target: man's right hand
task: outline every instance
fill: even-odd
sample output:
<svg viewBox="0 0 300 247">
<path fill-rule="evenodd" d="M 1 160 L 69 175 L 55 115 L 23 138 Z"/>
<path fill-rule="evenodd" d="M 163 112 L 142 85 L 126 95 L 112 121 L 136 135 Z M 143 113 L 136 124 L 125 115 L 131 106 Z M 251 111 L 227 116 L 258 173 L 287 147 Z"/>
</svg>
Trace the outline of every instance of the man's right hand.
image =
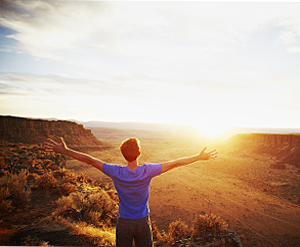
<svg viewBox="0 0 300 247">
<path fill-rule="evenodd" d="M 101 171 L 105 162 L 102 161 L 87 154 L 76 151 L 69 148 L 67 146 L 62 137 L 61 137 L 59 143 L 49 138 L 44 143 L 45 151 L 51 152 L 55 152 L 63 154 L 68 156 L 72 158 L 93 166 Z"/>
<path fill-rule="evenodd" d="M 199 155 L 199 159 L 202 160 L 212 160 L 216 158 L 218 153 L 216 150 L 215 150 L 208 152 L 204 151 L 208 148 L 206 147 L 204 148 L 203 149 Z"/>
<path fill-rule="evenodd" d="M 68 149 L 66 143 L 65 143 L 63 138 L 61 136 L 60 141 L 59 143 L 58 143 L 53 140 L 49 138 L 44 143 L 45 151 L 50 152 L 54 152 L 52 151 L 59 153 L 66 153 L 64 152 Z"/>
</svg>

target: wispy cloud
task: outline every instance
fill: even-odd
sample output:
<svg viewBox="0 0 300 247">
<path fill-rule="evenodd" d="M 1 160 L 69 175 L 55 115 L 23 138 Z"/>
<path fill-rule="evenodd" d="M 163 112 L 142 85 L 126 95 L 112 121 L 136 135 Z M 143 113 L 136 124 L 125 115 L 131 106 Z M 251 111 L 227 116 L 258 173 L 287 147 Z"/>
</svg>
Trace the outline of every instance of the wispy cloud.
<svg viewBox="0 0 300 247">
<path fill-rule="evenodd" d="M 1 20 L 1 24 L 14 30 L 16 34 L 11 34 L 9 37 L 18 41 L 21 49 L 38 58 L 42 58 L 58 60 L 64 60 L 67 53 L 91 39 L 93 35 L 99 28 L 103 22 L 103 13 L 105 13 L 105 2 L 76 2 L 50 1 L 20 1 L 4 1 L 4 8 Z"/>
<path fill-rule="evenodd" d="M 66 95 L 92 95 L 99 96 L 104 95 L 113 99 L 122 97 L 123 99 L 130 98 L 140 99 L 147 98 L 156 99 L 159 97 L 165 97 L 169 96 L 170 85 L 159 78 L 151 77 L 143 77 L 117 76 L 104 79 L 106 80 L 83 78 L 74 78 L 61 76 L 28 74 L 12 73 L 0 76 L 0 93 L 5 94 L 18 95 L 22 94 L 27 95 L 54 95 L 63 97 Z M 178 86 L 179 88 L 177 92 L 173 91 L 174 98 L 185 87 Z M 172 87 L 175 89 L 176 85 Z"/>
<path fill-rule="evenodd" d="M 241 3 L 221 3 L 217 4 L 206 2 L 133 2 L 77 1 L 10 1 L 4 0 L 4 8 L 1 20 L 1 24 L 14 30 L 16 34 L 11 34 L 9 37 L 18 41 L 20 49 L 37 58 L 52 59 L 73 64 L 83 65 L 87 62 L 96 63 L 108 52 L 118 54 L 129 58 L 157 60 L 170 62 L 174 59 L 186 61 L 190 59 L 194 60 L 204 52 L 226 52 L 234 46 L 242 46 L 247 39 L 248 35 L 269 25 L 280 26 L 283 30 L 279 38 L 288 48 L 299 46 L 300 28 L 299 5 L 295 4 Z M 74 50 L 78 51 L 78 56 L 74 55 Z M 191 53 L 197 56 L 185 56 Z M 297 51 L 294 47 L 293 51 Z"/>
</svg>

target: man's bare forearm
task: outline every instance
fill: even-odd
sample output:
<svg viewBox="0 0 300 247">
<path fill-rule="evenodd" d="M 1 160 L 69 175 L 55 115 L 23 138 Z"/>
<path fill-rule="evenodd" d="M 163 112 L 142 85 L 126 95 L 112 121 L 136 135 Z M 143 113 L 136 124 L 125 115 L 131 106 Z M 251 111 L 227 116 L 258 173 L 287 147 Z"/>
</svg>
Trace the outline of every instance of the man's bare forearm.
<svg viewBox="0 0 300 247">
<path fill-rule="evenodd" d="M 96 168 L 101 170 L 102 172 L 102 169 L 104 162 L 91 156 L 87 154 L 76 151 L 69 148 L 67 148 L 61 153 L 66 155 L 68 155 L 67 156 L 93 166 Z"/>
<path fill-rule="evenodd" d="M 179 159 L 175 161 L 172 162 L 174 162 L 174 166 L 177 167 L 183 166 L 195 163 L 196 162 L 200 161 L 200 159 L 199 155 L 195 155 L 197 156 L 193 156 Z"/>
<path fill-rule="evenodd" d="M 71 158 L 81 161 L 85 163 L 93 166 L 98 169 L 102 171 L 103 166 L 104 162 L 91 156 L 87 154 L 76 151 L 69 148 L 68 148 L 63 139 L 64 138 L 61 138 L 59 143 L 56 142 L 51 139 L 47 139 L 47 141 L 43 143 L 47 152 L 48 151 L 52 152 L 52 151 L 63 154 Z"/>
<path fill-rule="evenodd" d="M 162 163 L 162 172 L 165 172 L 178 167 L 184 166 L 195 163 L 196 162 L 200 160 L 201 160 L 199 156 L 200 155 L 195 155 L 197 156 L 185 157 L 187 158 L 182 158 L 175 160 Z"/>
<path fill-rule="evenodd" d="M 73 150 L 69 148 L 67 148 L 61 152 L 63 154 L 69 157 L 83 162 L 89 164 L 91 164 L 93 159 L 92 157 L 86 154 Z"/>
<path fill-rule="evenodd" d="M 187 165 L 192 164 L 201 160 L 210 160 L 216 158 L 217 154 L 217 152 L 218 151 L 214 150 L 210 152 L 205 152 L 206 148 L 204 148 L 201 152 L 201 153 L 197 155 L 184 158 L 182 158 L 172 161 L 170 161 L 162 163 L 162 173 L 166 172 L 174 168 Z"/>
</svg>

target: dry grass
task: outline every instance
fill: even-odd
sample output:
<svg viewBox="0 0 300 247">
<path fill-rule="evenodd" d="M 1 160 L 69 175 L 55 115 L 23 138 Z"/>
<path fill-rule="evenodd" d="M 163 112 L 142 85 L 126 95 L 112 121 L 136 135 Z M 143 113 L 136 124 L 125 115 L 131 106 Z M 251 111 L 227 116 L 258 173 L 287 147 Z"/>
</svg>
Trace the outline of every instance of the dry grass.
<svg viewBox="0 0 300 247">
<path fill-rule="evenodd" d="M 26 171 L 22 171 L 18 174 L 14 174 L 8 173 L 0 178 L 0 216 L 3 216 L 9 213 L 13 210 L 22 210 L 26 209 L 30 201 L 30 197 L 31 191 L 27 185 L 27 177 L 28 175 Z"/>
<path fill-rule="evenodd" d="M 173 221 L 169 226 L 167 232 L 159 232 L 158 228 L 155 222 L 152 226 L 153 228 L 153 233 L 155 241 L 155 245 L 158 246 L 173 245 L 180 240 L 191 239 L 188 241 L 193 242 L 193 239 L 203 238 L 204 234 L 206 239 L 201 241 L 206 242 L 213 242 L 221 233 L 225 233 L 228 227 L 227 223 L 224 220 L 217 216 L 212 214 L 208 215 L 207 213 L 203 215 L 197 215 L 192 225 L 188 226 L 184 221 L 180 220 Z"/>
<path fill-rule="evenodd" d="M 25 238 L 24 245 L 26 246 L 52 246 L 48 244 L 50 243 L 49 242 L 45 242 L 45 241 L 33 236 L 29 236 Z"/>
<path fill-rule="evenodd" d="M 196 216 L 193 226 L 192 234 L 194 237 L 198 237 L 207 232 L 213 233 L 220 232 L 227 230 L 228 226 L 228 224 L 222 219 L 220 217 L 213 214 L 203 214 L 205 215 L 200 215 Z"/>
<path fill-rule="evenodd" d="M 174 244 L 176 241 L 187 238 L 188 237 L 191 235 L 191 230 L 188 225 L 184 222 L 180 220 L 178 220 L 173 222 L 169 225 L 169 229 L 167 234 L 166 235 L 166 239 L 168 244 Z"/>
<path fill-rule="evenodd" d="M 117 214 L 117 202 L 113 200 L 105 190 L 95 188 L 92 193 L 86 192 L 77 192 L 73 193 L 68 196 L 64 196 L 58 199 L 56 203 L 56 209 L 52 214 L 58 216 L 65 216 L 77 221 L 84 221 L 97 226 L 102 226 L 104 225 L 111 226 L 112 222 L 116 218 Z"/>
<path fill-rule="evenodd" d="M 94 242 L 95 246 L 115 246 L 115 228 L 98 228 L 92 225 L 89 225 L 84 222 L 79 222 L 73 225 L 73 233 L 75 234 L 88 236 L 94 239 Z"/>
</svg>

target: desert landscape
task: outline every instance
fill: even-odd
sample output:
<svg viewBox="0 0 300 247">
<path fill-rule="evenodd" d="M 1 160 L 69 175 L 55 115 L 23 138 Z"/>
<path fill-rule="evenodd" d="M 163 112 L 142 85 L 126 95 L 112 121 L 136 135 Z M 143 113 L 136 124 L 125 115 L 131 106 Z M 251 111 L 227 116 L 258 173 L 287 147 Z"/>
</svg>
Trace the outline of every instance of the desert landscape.
<svg viewBox="0 0 300 247">
<path fill-rule="evenodd" d="M 155 225 L 156 246 L 300 246 L 300 155 L 300 134 L 240 134 L 219 143 L 209 143 L 173 134 L 158 135 L 156 131 L 108 129 L 92 129 L 84 134 L 84 151 L 109 163 L 118 164 L 125 164 L 118 148 L 123 139 L 134 135 L 141 139 L 142 155 L 138 163 L 156 163 L 196 154 L 206 145 L 211 149 L 217 149 L 219 153 L 217 160 L 199 162 L 189 166 L 175 169 L 152 180 L 150 198 L 151 218 Z M 1 245 L 65 245 L 100 246 L 114 246 L 114 227 L 116 215 L 117 197 L 111 180 L 99 171 L 80 162 L 44 152 L 41 143 L 13 144 L 12 139 L 18 135 L 9 135 L 8 126 L 2 124 L 7 120 L 0 119 L 5 132 L 1 132 L 2 143 L 1 148 L 2 155 L 1 166 L 1 209 L 7 208 L 7 213 L 3 211 L 1 217 L 0 240 Z M 228 241 L 223 237 L 217 241 L 200 243 L 199 236 L 193 240 L 188 234 L 175 241 L 162 241 L 163 237 L 170 236 L 170 225 L 175 222 L 181 229 L 193 226 L 197 215 L 216 215 L 228 225 L 227 229 L 234 233 L 236 241 Z M 73 200 L 84 197 L 96 201 L 94 193 L 106 208 L 99 213 L 97 208 L 86 207 L 83 215 L 83 204 L 77 208 L 67 207 Z M 22 204 L 14 204 L 12 192 L 5 195 L 8 181 L 13 188 L 18 181 L 24 190 L 22 195 L 28 195 Z M 62 127 L 58 132 L 47 130 L 48 121 L 38 124 L 45 134 L 54 136 L 58 133 L 62 133 Z M 97 148 L 91 144 L 96 136 L 99 141 Z M 31 122 L 31 131 L 36 127 L 35 120 L 25 120 Z M 77 137 L 77 127 L 72 127 L 72 132 Z M 74 124 L 65 123 L 64 131 Z M 72 145 L 72 134 L 67 141 Z M 23 134 L 28 130 L 22 124 Z M 79 139 L 74 147 L 80 148 Z M 16 133 L 17 125 L 16 121 L 13 132 Z M 11 175 L 11 181 L 5 176 Z M 27 173 L 20 172 L 23 168 Z M 7 205 L 10 200 L 13 204 Z"/>
<path fill-rule="evenodd" d="M 52 146 L 46 151 L 43 143 L 49 138 L 59 142 L 61 136 L 71 149 L 91 155 L 108 163 L 127 165 L 118 148 L 124 139 L 134 136 L 140 140 L 142 151 L 139 163 L 156 163 L 199 154 L 205 148 L 218 151 L 218 157 L 211 161 L 204 161 L 172 170 L 151 180 L 150 203 L 154 247 L 300 247 L 300 53 L 300 1 L 108 1 L 0 0 L 0 233 L 0 246 L 115 246 L 119 199 L 111 179 L 95 168 L 51 151 Z"/>
<path fill-rule="evenodd" d="M 219 152 L 219 156 L 215 161 L 207 162 L 200 162 L 183 168 L 179 168 L 153 179 L 150 200 L 151 215 L 159 227 L 166 230 L 171 222 L 180 219 L 190 224 L 196 215 L 202 212 L 215 214 L 220 216 L 228 222 L 229 226 L 237 232 L 242 240 L 244 246 L 298 246 L 300 242 L 300 179 L 299 167 L 284 162 L 284 169 L 271 168 L 279 161 L 277 155 L 271 155 L 268 151 L 260 153 L 256 143 L 246 143 L 239 145 L 233 142 L 228 141 L 222 144 L 210 144 L 209 148 L 216 148 Z M 164 140 L 156 141 L 141 140 L 142 150 L 141 164 L 147 162 L 156 163 L 194 154 L 202 150 L 203 146 L 202 142 L 194 143 L 188 140 L 168 142 Z M 124 163 L 118 150 L 118 146 L 122 140 L 105 140 L 114 146 L 114 152 L 95 152 L 91 154 L 108 162 L 119 163 Z M 107 179 L 105 175 L 76 161 L 67 161 L 67 167 L 80 171 L 84 170 L 92 178 Z M 264 144 L 265 150 L 268 145 L 270 152 L 274 144 Z"/>
</svg>

